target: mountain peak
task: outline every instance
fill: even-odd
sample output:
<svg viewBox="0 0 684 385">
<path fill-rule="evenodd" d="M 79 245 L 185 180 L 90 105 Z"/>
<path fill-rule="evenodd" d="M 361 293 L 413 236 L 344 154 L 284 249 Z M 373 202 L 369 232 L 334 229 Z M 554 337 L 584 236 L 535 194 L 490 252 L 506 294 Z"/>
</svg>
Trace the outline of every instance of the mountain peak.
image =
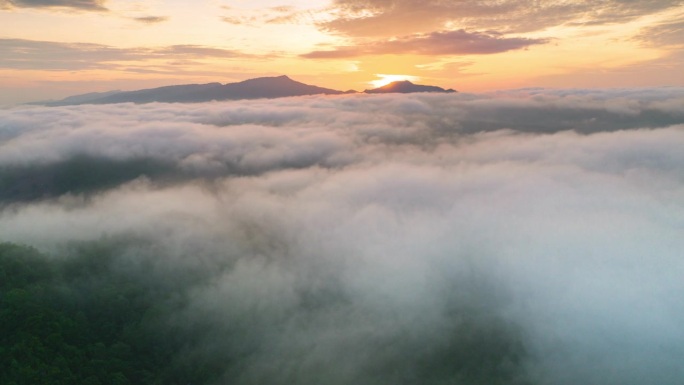
<svg viewBox="0 0 684 385">
<path fill-rule="evenodd" d="M 451 89 L 447 90 L 437 86 L 419 85 L 415 84 L 408 80 L 401 80 L 399 81 L 395 81 L 380 87 L 372 89 L 368 89 L 363 92 L 368 93 L 404 93 L 427 92 L 450 93 L 455 91 Z"/>
<path fill-rule="evenodd" d="M 218 83 L 178 85 L 124 92 L 106 93 L 97 93 L 81 95 L 64 99 L 60 101 L 47 103 L 51 105 L 98 104 L 123 103 L 127 102 L 138 103 L 163 102 L 169 103 L 178 102 L 184 103 L 229 100 L 271 98 L 325 94 L 332 95 L 345 93 L 341 91 L 306 84 L 293 80 L 286 75 L 255 78 L 233 83 L 222 84 Z"/>
</svg>

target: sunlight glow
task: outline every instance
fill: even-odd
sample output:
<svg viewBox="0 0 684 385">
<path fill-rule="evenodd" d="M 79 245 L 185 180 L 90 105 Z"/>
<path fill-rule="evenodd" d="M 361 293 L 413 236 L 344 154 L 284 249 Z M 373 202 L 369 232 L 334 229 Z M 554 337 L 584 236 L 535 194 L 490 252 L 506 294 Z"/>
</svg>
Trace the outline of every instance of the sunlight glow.
<svg viewBox="0 0 684 385">
<path fill-rule="evenodd" d="M 369 82 L 372 86 L 376 88 L 381 87 L 390 83 L 397 81 L 401 81 L 408 80 L 413 82 L 418 80 L 421 78 L 417 76 L 406 75 L 392 74 L 374 74 L 380 78 Z"/>
</svg>

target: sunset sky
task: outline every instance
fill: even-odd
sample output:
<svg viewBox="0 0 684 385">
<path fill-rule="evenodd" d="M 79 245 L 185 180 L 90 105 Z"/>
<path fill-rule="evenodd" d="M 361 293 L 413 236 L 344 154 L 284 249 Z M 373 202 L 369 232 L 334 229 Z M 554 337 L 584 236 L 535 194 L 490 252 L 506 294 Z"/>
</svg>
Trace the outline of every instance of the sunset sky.
<svg viewBox="0 0 684 385">
<path fill-rule="evenodd" d="M 242 81 L 254 77 L 286 74 L 298 81 L 341 90 L 370 88 L 398 78 L 470 92 L 527 87 L 624 87 L 684 85 L 684 0 L 632 0 L 559 0 L 543 1 L 521 0 L 448 1 L 432 0 L 258 0 L 244 1 L 210 0 L 185 1 L 173 0 L 0 0 L 0 104 L 59 98 L 85 92 L 138 89 L 174 84 Z"/>
</svg>

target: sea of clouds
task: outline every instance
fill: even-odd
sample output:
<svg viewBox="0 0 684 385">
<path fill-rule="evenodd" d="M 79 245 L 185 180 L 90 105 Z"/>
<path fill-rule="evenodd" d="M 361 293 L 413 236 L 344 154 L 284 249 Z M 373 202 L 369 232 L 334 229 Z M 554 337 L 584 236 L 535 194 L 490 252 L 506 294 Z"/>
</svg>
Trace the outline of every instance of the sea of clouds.
<svg viewBox="0 0 684 385">
<path fill-rule="evenodd" d="M 519 90 L 482 95 L 460 94 L 358 95 L 186 104 L 128 104 L 0 109 L 0 240 L 31 245 L 58 259 L 72 243 L 135 239 L 119 253 L 120 266 L 138 266 L 143 259 L 150 279 L 175 280 L 187 271 L 199 279 L 178 281 L 187 302 L 169 322 L 186 331 L 197 330 L 181 355 L 197 360 L 220 357 L 226 361 L 225 382 L 233 384 L 680 384 L 684 375 L 684 88 L 623 90 Z"/>
</svg>

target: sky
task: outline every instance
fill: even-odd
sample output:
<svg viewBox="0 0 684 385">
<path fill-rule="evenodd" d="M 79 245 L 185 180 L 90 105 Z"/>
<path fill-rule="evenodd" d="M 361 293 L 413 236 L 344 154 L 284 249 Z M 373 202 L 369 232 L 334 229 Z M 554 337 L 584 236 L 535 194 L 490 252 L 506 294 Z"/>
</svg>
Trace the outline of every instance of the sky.
<svg viewBox="0 0 684 385">
<path fill-rule="evenodd" d="M 0 0 L 0 103 L 5 104 L 65 97 L 86 92 L 139 89 L 172 84 L 231 82 L 262 76 L 285 75 L 302 82 L 341 90 L 370 88 L 401 79 L 469 92 L 530 87 L 631 87 L 684 85 L 684 0 L 631 0 L 557 0 L 543 1 L 521 0 L 448 1 L 434 0 L 265 0 L 245 1 L 205 0 L 189 1 L 53 0 Z"/>
</svg>

